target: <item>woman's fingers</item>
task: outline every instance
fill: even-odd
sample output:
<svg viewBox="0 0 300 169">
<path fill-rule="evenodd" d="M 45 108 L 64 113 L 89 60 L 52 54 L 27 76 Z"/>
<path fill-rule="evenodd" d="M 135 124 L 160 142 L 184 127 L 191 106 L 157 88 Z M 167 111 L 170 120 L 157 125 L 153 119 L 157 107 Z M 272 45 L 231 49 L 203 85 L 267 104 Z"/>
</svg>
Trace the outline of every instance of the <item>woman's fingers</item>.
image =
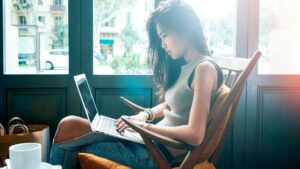
<svg viewBox="0 0 300 169">
<path fill-rule="evenodd" d="M 116 122 L 117 130 L 117 131 L 122 132 L 127 129 L 130 129 L 131 131 L 135 131 L 133 130 L 120 118 L 119 119 L 118 118 Z M 121 116 L 135 121 L 139 121 L 134 117 L 130 116 L 123 116 L 125 115 Z"/>
<path fill-rule="evenodd" d="M 117 130 L 118 130 L 122 127 L 126 125 L 124 122 L 120 122 L 117 126 Z"/>
<path fill-rule="evenodd" d="M 122 116 L 116 120 L 116 124 L 117 126 L 121 123 L 124 121 L 120 118 L 123 117 L 127 117 L 128 119 L 128 116 L 123 116 L 125 115 Z"/>
<path fill-rule="evenodd" d="M 122 132 L 126 129 L 130 127 L 120 118 L 119 118 L 116 123 L 117 127 L 117 131 Z M 121 116 L 124 117 L 128 117 L 126 116 Z"/>
<path fill-rule="evenodd" d="M 124 123 L 122 119 L 121 118 L 121 117 L 117 119 L 115 125 L 118 126 L 123 123 Z M 124 117 L 129 117 L 127 116 L 121 116 Z"/>
<path fill-rule="evenodd" d="M 119 125 L 122 121 L 120 117 L 118 120 L 117 118 L 115 125 L 118 126 L 119 126 Z"/>
<path fill-rule="evenodd" d="M 125 130 L 129 128 L 129 126 L 127 125 L 123 125 L 125 126 L 122 126 L 117 129 L 119 132 L 123 132 Z"/>
</svg>

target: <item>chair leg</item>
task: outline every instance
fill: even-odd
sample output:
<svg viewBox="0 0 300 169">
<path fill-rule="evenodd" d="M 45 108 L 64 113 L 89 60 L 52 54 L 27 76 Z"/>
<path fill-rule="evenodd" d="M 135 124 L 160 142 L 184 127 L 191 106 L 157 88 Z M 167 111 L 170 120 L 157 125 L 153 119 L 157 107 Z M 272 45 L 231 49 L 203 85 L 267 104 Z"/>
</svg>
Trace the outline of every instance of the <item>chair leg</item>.
<svg viewBox="0 0 300 169">
<path fill-rule="evenodd" d="M 160 169 L 172 169 L 168 162 L 167 161 L 162 155 L 152 142 L 151 140 L 146 138 L 142 136 L 143 139 L 145 144 L 149 151 L 152 156 Z"/>
</svg>

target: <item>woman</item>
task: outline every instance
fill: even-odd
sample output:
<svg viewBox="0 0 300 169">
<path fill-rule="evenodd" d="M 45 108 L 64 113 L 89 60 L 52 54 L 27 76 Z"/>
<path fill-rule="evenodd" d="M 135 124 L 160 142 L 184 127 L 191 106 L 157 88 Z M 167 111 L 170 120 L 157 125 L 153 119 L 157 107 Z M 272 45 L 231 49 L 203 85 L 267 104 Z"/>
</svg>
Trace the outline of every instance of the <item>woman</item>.
<svg viewBox="0 0 300 169">
<path fill-rule="evenodd" d="M 187 4 L 180 0 L 171 0 L 162 2 L 149 18 L 147 24 L 147 29 L 150 43 L 149 46 L 149 62 L 153 69 L 153 73 L 156 83 L 160 89 L 159 94 L 161 99 L 161 103 L 154 107 L 145 111 L 141 112 L 136 115 L 126 117 L 133 120 L 139 125 L 144 127 L 152 131 L 187 143 L 193 145 L 197 145 L 201 144 L 205 134 L 207 120 L 210 109 L 219 93 L 219 89 L 223 81 L 223 75 L 221 70 L 218 66 L 209 56 L 209 51 L 204 37 L 202 28 L 199 19 L 193 9 Z M 75 168 L 78 162 L 75 163 L 78 152 L 85 152 L 94 154 L 120 163 L 135 168 L 158 168 L 144 145 L 108 137 L 91 131 L 88 121 L 79 117 L 71 116 L 65 118 L 60 122 L 53 141 L 54 143 L 50 156 L 50 162 L 53 164 L 61 164 L 65 168 Z M 169 162 L 174 163 L 181 161 L 187 152 L 182 150 L 175 149 L 158 145 L 161 151 Z M 120 118 L 116 123 L 119 131 L 123 131 L 129 128 Z M 156 124 L 152 124 L 147 122 L 161 118 L 163 119 Z"/>
</svg>

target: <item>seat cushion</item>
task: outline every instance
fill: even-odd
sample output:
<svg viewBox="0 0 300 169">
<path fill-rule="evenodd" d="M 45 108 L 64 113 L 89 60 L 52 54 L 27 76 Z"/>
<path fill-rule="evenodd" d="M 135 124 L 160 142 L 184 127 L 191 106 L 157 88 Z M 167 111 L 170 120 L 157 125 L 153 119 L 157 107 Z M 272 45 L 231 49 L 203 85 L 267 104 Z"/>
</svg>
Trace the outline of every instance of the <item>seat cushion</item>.
<svg viewBox="0 0 300 169">
<path fill-rule="evenodd" d="M 99 157 L 92 154 L 86 153 L 80 153 L 78 154 L 81 167 L 81 169 L 129 169 L 131 168 L 124 165 L 118 163 L 107 159 L 105 158 Z"/>
<path fill-rule="evenodd" d="M 105 158 L 99 157 L 92 154 L 86 153 L 80 153 L 78 154 L 81 167 L 81 169 L 131 169 L 130 167 L 123 165 L 113 161 L 109 160 Z M 207 162 L 209 161 L 205 161 L 201 163 L 199 163 L 192 169 L 215 169 L 215 168 L 214 164 Z M 179 167 L 176 167 L 172 169 L 179 169 Z"/>
<path fill-rule="evenodd" d="M 194 167 L 193 169 L 215 169 L 215 167 L 213 163 L 209 163 L 208 161 L 203 161 L 205 162 L 199 163 L 195 166 Z M 176 168 L 172 168 L 175 169 L 179 169 L 179 167 L 174 167 Z"/>
</svg>

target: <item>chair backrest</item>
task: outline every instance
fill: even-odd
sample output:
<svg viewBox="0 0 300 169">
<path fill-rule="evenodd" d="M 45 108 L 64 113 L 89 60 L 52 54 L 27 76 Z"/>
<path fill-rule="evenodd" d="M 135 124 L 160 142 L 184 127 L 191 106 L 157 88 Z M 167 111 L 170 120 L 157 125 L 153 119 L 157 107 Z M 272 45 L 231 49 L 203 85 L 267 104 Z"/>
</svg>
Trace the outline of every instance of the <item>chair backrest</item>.
<svg viewBox="0 0 300 169">
<path fill-rule="evenodd" d="M 214 57 L 213 58 L 218 64 L 226 74 L 225 73 L 226 77 L 223 84 L 221 88 L 220 94 L 212 107 L 208 118 L 205 136 L 203 142 L 198 146 L 189 152 L 182 163 L 180 168 L 191 168 L 191 166 L 200 162 L 211 159 L 210 161 L 216 165 L 217 160 L 223 144 L 225 140 L 226 131 L 234 116 L 235 111 L 237 107 L 247 79 L 249 75 L 255 66 L 257 62 L 261 55 L 261 52 L 258 51 L 254 53 L 253 57 L 249 59 L 243 58 Z"/>
</svg>

